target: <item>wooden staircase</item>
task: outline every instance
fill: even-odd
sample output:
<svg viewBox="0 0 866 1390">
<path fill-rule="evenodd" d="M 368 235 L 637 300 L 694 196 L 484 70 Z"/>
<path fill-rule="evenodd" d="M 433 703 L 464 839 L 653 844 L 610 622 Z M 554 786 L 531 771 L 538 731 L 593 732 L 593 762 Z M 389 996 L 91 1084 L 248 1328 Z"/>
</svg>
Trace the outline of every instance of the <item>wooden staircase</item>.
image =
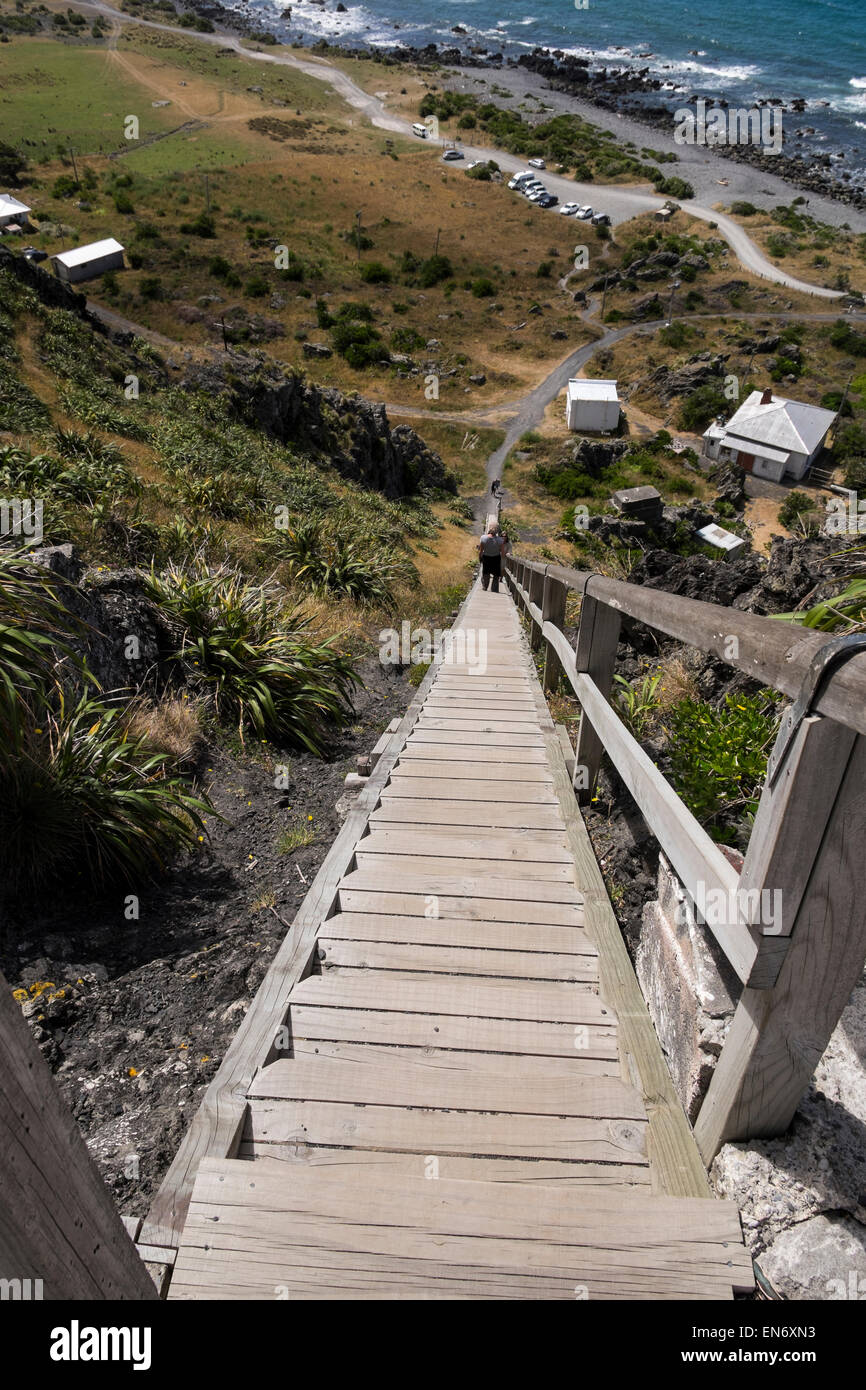
<svg viewBox="0 0 866 1390">
<path fill-rule="evenodd" d="M 753 1286 L 736 1207 L 713 1200 L 695 1176 L 686 1121 L 657 1093 L 647 1106 L 633 1039 L 647 1036 L 633 975 L 624 983 L 629 1043 L 623 1047 L 615 1001 L 600 992 L 600 955 L 593 919 L 597 892 L 578 882 L 568 817 L 576 815 L 559 745 L 511 597 L 474 590 L 462 612 L 461 627 L 484 635 L 488 655 L 483 673 L 452 661 L 441 664 L 336 894 L 333 912 L 319 926 L 311 972 L 295 984 L 289 997 L 290 1055 L 260 1066 L 245 1092 L 246 1115 L 235 1157 L 201 1159 L 169 1293 L 170 1298 L 529 1298 L 719 1299 Z M 677 1131 L 678 1163 L 667 1163 L 671 1126 Z M 666 1106 L 664 1128 L 649 1123 Z M 610 978 L 625 976 L 619 956 Z"/>
</svg>

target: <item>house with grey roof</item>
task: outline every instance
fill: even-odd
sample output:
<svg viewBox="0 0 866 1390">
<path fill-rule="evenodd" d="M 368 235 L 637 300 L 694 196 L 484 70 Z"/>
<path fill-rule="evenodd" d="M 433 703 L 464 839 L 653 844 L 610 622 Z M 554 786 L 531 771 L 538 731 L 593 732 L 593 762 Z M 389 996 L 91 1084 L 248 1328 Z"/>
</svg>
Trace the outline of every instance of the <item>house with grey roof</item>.
<svg viewBox="0 0 866 1390">
<path fill-rule="evenodd" d="M 786 478 L 801 480 L 823 449 L 828 432 L 837 417 L 833 411 L 774 395 L 770 387 L 761 392 L 754 390 L 727 423 L 720 420 L 712 423 L 704 434 L 702 456 L 706 459 L 738 463 L 749 473 L 778 482 Z"/>
</svg>

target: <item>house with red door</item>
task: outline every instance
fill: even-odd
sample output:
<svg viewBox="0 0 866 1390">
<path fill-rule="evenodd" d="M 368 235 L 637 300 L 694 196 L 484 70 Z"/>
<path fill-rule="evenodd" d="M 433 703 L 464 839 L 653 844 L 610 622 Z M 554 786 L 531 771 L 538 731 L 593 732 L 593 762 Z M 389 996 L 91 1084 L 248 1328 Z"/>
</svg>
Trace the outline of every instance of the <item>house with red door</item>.
<svg viewBox="0 0 866 1390">
<path fill-rule="evenodd" d="M 787 478 L 801 480 L 820 454 L 836 415 L 833 411 L 778 396 L 769 387 L 762 392 L 754 390 L 728 421 L 715 420 L 703 434 L 703 459 L 738 463 L 746 471 L 778 483 Z"/>
</svg>

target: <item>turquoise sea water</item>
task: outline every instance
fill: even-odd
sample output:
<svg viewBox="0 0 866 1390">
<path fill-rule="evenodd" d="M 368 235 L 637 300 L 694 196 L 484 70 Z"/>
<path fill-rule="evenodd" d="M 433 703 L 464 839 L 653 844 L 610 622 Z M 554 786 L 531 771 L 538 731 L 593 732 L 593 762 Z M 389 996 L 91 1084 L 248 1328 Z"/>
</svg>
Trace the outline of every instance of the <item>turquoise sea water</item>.
<svg viewBox="0 0 866 1390">
<path fill-rule="evenodd" d="M 465 47 L 473 42 L 514 57 L 537 46 L 561 49 L 615 66 L 637 66 L 670 83 L 670 99 L 696 92 L 729 99 L 734 105 L 750 105 L 756 97 L 805 98 L 810 105 L 804 116 L 791 116 L 791 121 L 815 126 L 827 153 L 845 153 L 845 168 L 861 170 L 866 166 L 866 0 L 763 0 L 739 5 L 727 0 L 705 0 L 699 4 L 674 0 L 588 0 L 587 8 L 577 8 L 572 0 L 402 0 L 345 0 L 346 14 L 336 13 L 333 0 L 323 7 L 304 0 L 253 0 L 243 9 L 273 23 L 289 2 L 292 19 L 279 28 L 310 41 L 326 36 L 330 41 L 381 46 L 446 42 Z M 454 36 L 453 25 L 463 25 L 467 35 Z"/>
</svg>

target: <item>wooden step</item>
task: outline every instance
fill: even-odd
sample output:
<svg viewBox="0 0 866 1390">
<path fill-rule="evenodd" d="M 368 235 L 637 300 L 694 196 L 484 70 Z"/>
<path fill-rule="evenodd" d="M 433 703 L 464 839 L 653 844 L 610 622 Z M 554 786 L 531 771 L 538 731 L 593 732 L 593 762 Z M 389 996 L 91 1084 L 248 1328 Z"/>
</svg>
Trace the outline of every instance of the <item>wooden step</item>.
<svg viewBox="0 0 866 1390">
<path fill-rule="evenodd" d="M 506 861 L 515 863 L 532 862 L 550 866 L 567 866 L 570 873 L 575 862 L 565 844 L 565 834 L 558 837 L 553 833 L 516 831 L 511 833 L 489 828 L 479 828 L 471 835 L 457 833 L 444 826 L 425 826 L 409 825 L 396 828 L 374 828 L 358 842 L 358 851 L 366 854 L 435 855 L 458 858 L 479 858 L 495 864 L 498 871 Z"/>
<path fill-rule="evenodd" d="M 374 1053 L 385 1064 L 404 1059 L 434 1063 L 438 1061 L 451 1066 L 489 1068 L 514 1067 L 514 1058 L 508 1054 L 476 1052 L 440 1047 L 416 1047 L 398 1046 L 374 1040 L 362 1041 L 339 1038 L 305 1038 L 293 1033 L 291 1043 L 291 1056 L 350 1058 L 364 1060 Z M 593 1050 L 594 1055 L 572 1048 L 569 1056 L 539 1055 L 522 1055 L 520 1061 L 520 1075 L 525 1079 L 536 1076 L 548 1079 L 553 1076 L 565 1077 L 570 1083 L 576 1075 L 622 1077 L 622 1069 L 614 1047 L 597 1031 L 598 1040 Z"/>
<path fill-rule="evenodd" d="M 730 1299 L 733 1292 L 753 1289 L 751 1261 L 743 1246 L 738 1214 L 733 1204 L 708 1200 L 666 1198 L 615 1189 L 425 1178 L 385 1171 L 378 1165 L 286 1166 L 277 1160 L 244 1161 L 205 1158 L 200 1165 L 168 1297 L 174 1300 L 196 1298 L 243 1299 L 285 1297 L 370 1299 L 427 1298 L 612 1299 Z"/>
<path fill-rule="evenodd" d="M 402 976 L 438 975 L 530 980 L 554 980 L 598 987 L 598 962 L 591 957 L 510 950 L 459 948 L 453 944 L 429 943 L 424 944 L 335 940 L 325 934 L 319 937 L 320 970 L 323 975 L 338 970 L 342 978 L 349 972 L 369 970 L 397 972 Z"/>
<path fill-rule="evenodd" d="M 582 906 L 584 896 L 577 891 L 572 881 L 535 879 L 510 877 L 498 879 L 492 871 L 485 876 L 468 873 L 446 874 L 434 872 L 413 859 L 407 861 L 405 856 L 380 855 L 374 868 L 358 868 L 346 874 L 340 883 L 340 896 L 352 890 L 384 894 L 395 893 L 410 893 L 448 898 L 464 897 L 468 899 L 525 902 L 537 905 L 558 904 Z M 512 914 L 513 920 L 524 920 L 522 907 Z"/>
<path fill-rule="evenodd" d="M 567 1023 L 469 1015 L 402 1008 L 390 990 L 378 990 L 384 1006 L 335 1002 L 348 994 L 345 985 L 318 1003 L 314 992 L 308 1002 L 293 997 L 288 1019 L 293 1046 L 295 1040 L 356 1043 L 399 1048 L 456 1051 L 511 1057 L 513 1066 L 522 1068 L 538 1059 L 599 1060 L 616 1065 L 619 1059 L 616 1022 L 609 1014 Z M 325 977 L 314 977 L 314 983 L 328 983 Z"/>
<path fill-rule="evenodd" d="M 424 981 L 390 980 L 383 974 L 367 972 L 362 977 L 339 981 L 327 976 L 308 976 L 293 987 L 290 996 L 291 1006 L 305 1004 L 325 1008 L 390 1011 L 400 1014 L 453 1015 L 465 1017 L 571 1025 L 612 1024 L 615 1020 L 609 1008 L 593 993 L 568 984 L 548 981 L 519 983 L 452 978 Z"/>
<path fill-rule="evenodd" d="M 404 915 L 342 913 L 328 919 L 321 926 L 317 941 L 379 942 L 441 946 L 514 953 L 519 955 L 552 953 L 562 956 L 598 960 L 597 949 L 583 929 L 571 927 L 478 921 L 466 919 Z"/>
<path fill-rule="evenodd" d="M 247 1093 L 250 1099 L 277 1101 L 318 1101 L 384 1108 L 416 1106 L 422 1109 L 632 1121 L 643 1124 L 647 1118 L 644 1106 L 635 1089 L 618 1079 L 577 1077 L 570 1082 L 562 1076 L 523 1078 L 515 1070 L 505 1071 L 438 1060 L 394 1058 L 383 1060 L 380 1053 L 364 1060 L 305 1057 L 276 1061 L 259 1071 Z"/>
<path fill-rule="evenodd" d="M 341 911 L 371 914 L 433 916 L 495 922 L 584 927 L 584 909 L 579 903 L 537 902 L 528 898 L 490 898 L 482 896 L 464 896 L 441 893 L 425 885 L 424 890 L 415 892 L 379 891 L 352 887 L 347 881 L 355 876 L 349 874 L 338 891 L 337 904 Z M 498 886 L 501 892 L 505 881 Z"/>
</svg>

